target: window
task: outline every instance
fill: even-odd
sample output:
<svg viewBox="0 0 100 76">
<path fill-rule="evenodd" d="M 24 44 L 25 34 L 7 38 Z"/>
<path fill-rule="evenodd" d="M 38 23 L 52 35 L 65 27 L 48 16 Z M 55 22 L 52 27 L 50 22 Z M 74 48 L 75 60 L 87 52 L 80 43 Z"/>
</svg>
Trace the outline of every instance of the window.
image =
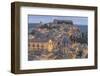
<svg viewBox="0 0 100 76">
<path fill-rule="evenodd" d="M 35 47 L 35 44 L 33 44 L 33 47 Z"/>
</svg>

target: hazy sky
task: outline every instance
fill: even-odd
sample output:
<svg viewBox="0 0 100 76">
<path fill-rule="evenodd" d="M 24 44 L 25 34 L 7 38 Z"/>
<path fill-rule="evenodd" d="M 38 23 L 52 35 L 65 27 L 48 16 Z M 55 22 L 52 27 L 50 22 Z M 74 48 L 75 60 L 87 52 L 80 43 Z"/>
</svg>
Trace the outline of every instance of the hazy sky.
<svg viewBox="0 0 100 76">
<path fill-rule="evenodd" d="M 87 25 L 88 23 L 88 17 L 83 17 L 69 16 L 44 16 L 36 15 L 38 16 L 34 15 L 29 15 L 28 18 L 28 23 L 38 23 L 43 22 L 44 23 L 53 22 L 54 19 L 63 20 L 72 20 L 74 24 L 83 25 Z"/>
</svg>

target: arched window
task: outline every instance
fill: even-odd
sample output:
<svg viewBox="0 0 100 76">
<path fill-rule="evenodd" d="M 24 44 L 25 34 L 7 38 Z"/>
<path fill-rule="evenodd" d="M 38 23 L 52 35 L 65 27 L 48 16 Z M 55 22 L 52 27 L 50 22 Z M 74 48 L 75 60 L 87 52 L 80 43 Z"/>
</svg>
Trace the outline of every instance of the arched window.
<svg viewBox="0 0 100 76">
<path fill-rule="evenodd" d="M 41 48 L 44 48 L 44 45 L 41 45 Z"/>
<path fill-rule="evenodd" d="M 28 47 L 30 47 L 30 44 L 28 44 Z"/>
<path fill-rule="evenodd" d="M 58 46 L 60 44 L 58 41 Z"/>
<path fill-rule="evenodd" d="M 35 44 L 33 44 L 33 47 L 35 47 Z"/>
<path fill-rule="evenodd" d="M 37 44 L 38 49 L 39 48 L 39 44 Z"/>
</svg>

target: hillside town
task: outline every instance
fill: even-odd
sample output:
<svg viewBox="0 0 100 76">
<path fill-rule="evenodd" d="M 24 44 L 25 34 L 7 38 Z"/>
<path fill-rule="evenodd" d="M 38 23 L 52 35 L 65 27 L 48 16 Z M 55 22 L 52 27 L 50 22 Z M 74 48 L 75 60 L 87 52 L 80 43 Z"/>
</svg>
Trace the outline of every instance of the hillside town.
<svg viewBox="0 0 100 76">
<path fill-rule="evenodd" d="M 73 22 L 74 21 L 68 20 L 60 20 L 54 19 L 53 22 L 45 23 L 44 23 L 40 21 L 40 22 L 37 27 L 33 27 L 31 32 L 30 30 L 29 34 L 28 32 L 28 59 L 29 61 L 34 60 L 48 60 L 65 59 L 77 59 L 88 58 L 88 40 L 87 35 L 88 37 L 87 31 L 85 32 L 81 32 L 80 28 L 79 27 L 74 25 Z"/>
</svg>

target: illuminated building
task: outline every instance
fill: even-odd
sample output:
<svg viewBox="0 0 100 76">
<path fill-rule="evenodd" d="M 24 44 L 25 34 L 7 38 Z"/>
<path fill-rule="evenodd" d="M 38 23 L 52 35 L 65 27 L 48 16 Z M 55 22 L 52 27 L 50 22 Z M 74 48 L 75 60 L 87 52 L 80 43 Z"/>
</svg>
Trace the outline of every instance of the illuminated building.
<svg viewBox="0 0 100 76">
<path fill-rule="evenodd" d="M 52 40 L 37 40 L 39 41 L 35 40 L 29 40 L 29 45 L 28 46 L 29 50 L 34 50 L 32 51 L 39 49 L 49 50 L 47 51 L 50 52 L 53 50 L 54 46 L 54 44 Z"/>
</svg>

